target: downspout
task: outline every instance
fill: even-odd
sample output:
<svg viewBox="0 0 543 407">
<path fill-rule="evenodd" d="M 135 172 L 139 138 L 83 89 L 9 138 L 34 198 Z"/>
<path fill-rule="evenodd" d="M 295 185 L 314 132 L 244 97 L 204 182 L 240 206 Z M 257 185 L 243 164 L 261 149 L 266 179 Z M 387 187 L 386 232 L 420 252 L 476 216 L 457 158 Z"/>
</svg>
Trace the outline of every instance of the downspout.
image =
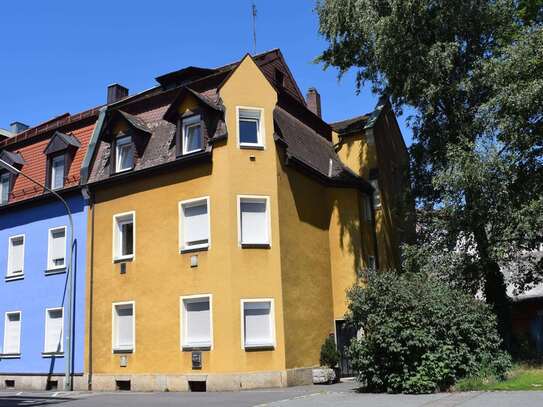
<svg viewBox="0 0 543 407">
<path fill-rule="evenodd" d="M 90 252 L 89 271 L 89 300 L 88 323 L 88 373 L 87 380 L 88 390 L 91 391 L 92 387 L 93 361 L 93 309 L 94 299 L 93 295 L 94 287 L 94 233 L 95 216 L 94 199 L 94 194 L 89 191 L 90 228 L 90 243 L 89 248 Z"/>
<path fill-rule="evenodd" d="M 90 173 L 90 169 L 107 114 L 108 106 L 104 106 L 100 110 L 98 119 L 89 143 L 89 146 L 80 171 L 81 184 L 84 186 L 83 191 L 89 203 L 90 217 L 90 231 L 89 236 L 90 240 L 88 247 L 90 251 L 89 260 L 89 277 L 88 281 L 89 287 L 89 297 L 88 302 L 89 306 L 88 319 L 88 371 L 87 382 L 88 390 L 92 390 L 93 358 L 93 309 L 94 269 L 94 234 L 95 212 L 95 200 L 94 193 L 91 192 L 87 184 Z"/>
</svg>

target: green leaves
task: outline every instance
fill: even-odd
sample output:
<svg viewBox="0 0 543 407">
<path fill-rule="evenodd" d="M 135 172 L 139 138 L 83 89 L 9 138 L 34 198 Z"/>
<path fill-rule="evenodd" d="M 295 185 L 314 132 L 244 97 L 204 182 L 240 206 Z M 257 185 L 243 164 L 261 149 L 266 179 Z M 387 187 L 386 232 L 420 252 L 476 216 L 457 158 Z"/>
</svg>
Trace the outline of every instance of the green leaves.
<svg viewBox="0 0 543 407">
<path fill-rule="evenodd" d="M 481 369 L 490 370 L 497 376 L 503 375 L 510 366 L 510 357 L 500 349 L 501 341 L 497 333 L 495 318 L 487 307 L 479 301 L 461 291 L 452 289 L 431 277 L 421 274 L 398 274 L 390 273 L 377 273 L 371 277 L 366 288 L 354 286 L 349 293 L 350 304 L 349 313 L 350 322 L 365 332 L 362 337 L 352 342 L 350 352 L 353 367 L 359 371 L 359 380 L 368 391 L 379 391 L 413 393 L 425 393 L 448 389 L 459 378 L 478 373 Z"/>
</svg>

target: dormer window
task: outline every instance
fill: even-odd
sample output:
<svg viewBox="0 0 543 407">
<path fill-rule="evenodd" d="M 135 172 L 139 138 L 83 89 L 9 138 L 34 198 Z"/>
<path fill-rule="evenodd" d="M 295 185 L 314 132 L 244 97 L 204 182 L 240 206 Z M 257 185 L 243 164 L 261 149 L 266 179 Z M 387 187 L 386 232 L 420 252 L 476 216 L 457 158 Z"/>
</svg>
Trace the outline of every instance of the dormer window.
<svg viewBox="0 0 543 407">
<path fill-rule="evenodd" d="M 115 169 L 117 173 L 127 171 L 133 169 L 134 163 L 134 157 L 132 137 L 130 136 L 121 136 L 116 139 L 115 154 L 115 163 L 116 161 Z"/>
<path fill-rule="evenodd" d="M 46 185 L 53 190 L 58 190 L 64 188 L 66 185 L 66 181 L 71 163 L 77 151 L 81 146 L 79 140 L 72 135 L 62 133 L 58 131 L 53 134 L 44 152 L 47 156 L 47 170 Z"/>
<path fill-rule="evenodd" d="M 0 176 L 0 204 L 3 205 L 8 203 L 9 199 L 10 188 L 11 174 L 9 173 L 2 173 Z"/>
<path fill-rule="evenodd" d="M 182 151 L 183 155 L 192 153 L 203 150 L 203 141 L 201 124 L 201 120 L 199 115 L 195 115 L 189 117 L 182 120 L 182 143 L 183 149 Z"/>
<path fill-rule="evenodd" d="M 66 169 L 65 160 L 65 155 L 63 154 L 51 158 L 51 167 L 50 165 L 51 171 L 50 177 L 51 183 L 51 189 L 55 190 L 60 189 L 64 187 L 65 169 Z"/>
</svg>

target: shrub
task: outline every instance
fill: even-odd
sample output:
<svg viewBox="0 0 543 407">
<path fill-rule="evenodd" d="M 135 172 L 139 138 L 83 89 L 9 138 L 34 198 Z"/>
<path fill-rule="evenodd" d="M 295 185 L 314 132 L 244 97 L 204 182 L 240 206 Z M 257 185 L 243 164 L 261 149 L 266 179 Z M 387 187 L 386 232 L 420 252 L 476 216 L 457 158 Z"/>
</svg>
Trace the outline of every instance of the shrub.
<svg viewBox="0 0 543 407">
<path fill-rule="evenodd" d="M 468 376 L 476 376 L 481 372 L 489 372 L 498 377 L 504 377 L 511 364 L 509 355 L 502 350 L 494 316 L 486 305 L 461 291 L 449 287 L 433 278 L 423 274 L 400 274 L 386 272 L 371 275 L 365 288 L 356 286 L 349 291 L 349 319 L 362 333 L 360 339 L 353 340 L 349 349 L 352 365 L 359 373 L 358 379 L 367 391 L 382 392 L 426 393 L 447 389 L 459 379 Z"/>
<path fill-rule="evenodd" d="M 334 368 L 338 364 L 340 357 L 338 350 L 337 350 L 335 342 L 333 337 L 329 336 L 326 339 L 321 348 L 320 357 L 320 362 L 321 366 L 325 366 L 330 368 Z"/>
</svg>

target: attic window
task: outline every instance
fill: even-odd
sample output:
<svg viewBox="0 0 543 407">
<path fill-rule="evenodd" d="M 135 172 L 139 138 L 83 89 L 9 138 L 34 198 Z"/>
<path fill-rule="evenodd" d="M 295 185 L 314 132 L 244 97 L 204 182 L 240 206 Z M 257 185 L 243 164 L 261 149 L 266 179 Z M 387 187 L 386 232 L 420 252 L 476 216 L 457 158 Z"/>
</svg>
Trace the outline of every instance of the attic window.
<svg viewBox="0 0 543 407">
<path fill-rule="evenodd" d="M 262 123 L 263 119 L 263 109 L 259 108 L 246 108 L 238 107 L 238 128 L 239 146 L 242 148 L 249 148 L 264 149 L 264 142 L 263 127 Z"/>
<path fill-rule="evenodd" d="M 201 120 L 199 115 L 195 115 L 187 118 L 183 119 L 182 124 L 182 154 L 184 155 L 203 150 L 203 141 L 201 124 Z"/>
<path fill-rule="evenodd" d="M 131 136 L 121 136 L 116 139 L 115 152 L 115 169 L 116 173 L 127 171 L 132 169 L 134 164 L 134 158 L 132 138 Z"/>
<path fill-rule="evenodd" d="M 0 204 L 3 205 L 8 203 L 9 199 L 11 175 L 10 173 L 2 173 L 0 176 Z"/>
<path fill-rule="evenodd" d="M 51 189 L 56 190 L 64 187 L 65 169 L 66 171 L 65 155 L 61 154 L 51 158 L 51 162 L 50 169 L 51 167 L 50 181 L 50 185 Z"/>
</svg>

